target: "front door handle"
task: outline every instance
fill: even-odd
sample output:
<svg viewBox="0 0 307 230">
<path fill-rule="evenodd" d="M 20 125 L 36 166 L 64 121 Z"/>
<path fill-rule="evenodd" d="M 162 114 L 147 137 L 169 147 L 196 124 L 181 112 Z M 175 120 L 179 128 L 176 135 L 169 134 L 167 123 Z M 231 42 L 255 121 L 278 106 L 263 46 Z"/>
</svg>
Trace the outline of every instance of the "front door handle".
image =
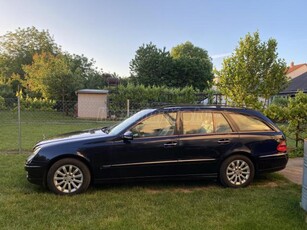
<svg viewBox="0 0 307 230">
<path fill-rule="evenodd" d="M 169 143 L 165 143 L 164 146 L 166 148 L 174 147 L 177 146 L 177 142 L 171 142 Z"/>
<path fill-rule="evenodd" d="M 228 139 L 222 139 L 218 140 L 218 143 L 221 144 L 226 144 L 230 143 L 230 140 Z"/>
</svg>

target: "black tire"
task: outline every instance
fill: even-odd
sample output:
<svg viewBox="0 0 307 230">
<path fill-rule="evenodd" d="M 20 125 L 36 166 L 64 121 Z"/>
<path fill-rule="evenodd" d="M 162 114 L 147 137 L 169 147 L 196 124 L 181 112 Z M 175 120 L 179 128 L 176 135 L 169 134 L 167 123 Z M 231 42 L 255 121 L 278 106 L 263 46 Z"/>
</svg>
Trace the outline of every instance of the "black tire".
<svg viewBox="0 0 307 230">
<path fill-rule="evenodd" d="M 255 172 L 255 169 L 253 164 L 251 160 L 247 157 L 243 155 L 234 155 L 225 159 L 222 164 L 221 163 L 219 178 L 220 176 L 220 181 L 225 187 L 239 188 L 248 186 L 253 180 Z"/>
<path fill-rule="evenodd" d="M 90 183 L 91 177 L 90 171 L 86 165 L 82 162 L 78 160 L 71 158 L 66 158 L 58 161 L 53 164 L 50 168 L 47 174 L 47 185 L 50 190 L 55 193 L 61 195 L 72 195 L 81 193 L 87 190 Z"/>
</svg>

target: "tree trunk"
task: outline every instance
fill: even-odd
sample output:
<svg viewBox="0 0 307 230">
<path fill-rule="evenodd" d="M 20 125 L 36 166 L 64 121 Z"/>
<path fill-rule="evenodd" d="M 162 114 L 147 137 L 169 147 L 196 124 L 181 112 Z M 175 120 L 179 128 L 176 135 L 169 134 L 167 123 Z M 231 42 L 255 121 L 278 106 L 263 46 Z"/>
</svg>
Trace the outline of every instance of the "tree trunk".
<svg viewBox="0 0 307 230">
<path fill-rule="evenodd" d="M 299 134 L 300 126 L 298 122 L 296 129 L 296 134 L 295 132 L 296 139 L 295 137 L 296 144 L 296 148 L 298 148 L 299 136 Z"/>
</svg>

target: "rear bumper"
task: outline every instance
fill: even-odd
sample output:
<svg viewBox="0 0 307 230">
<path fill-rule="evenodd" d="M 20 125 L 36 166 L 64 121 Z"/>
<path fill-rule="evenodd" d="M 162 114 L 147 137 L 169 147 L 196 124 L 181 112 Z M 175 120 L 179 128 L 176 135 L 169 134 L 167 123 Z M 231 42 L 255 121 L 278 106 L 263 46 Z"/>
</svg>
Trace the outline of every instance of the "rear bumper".
<svg viewBox="0 0 307 230">
<path fill-rule="evenodd" d="M 25 169 L 27 172 L 27 180 L 33 184 L 44 185 L 45 172 L 44 167 L 40 166 L 25 165 Z"/>
<path fill-rule="evenodd" d="M 262 156 L 259 157 L 258 162 L 258 166 L 257 168 L 259 173 L 279 171 L 285 168 L 288 161 L 288 153 L 279 153 L 275 154 Z"/>
</svg>

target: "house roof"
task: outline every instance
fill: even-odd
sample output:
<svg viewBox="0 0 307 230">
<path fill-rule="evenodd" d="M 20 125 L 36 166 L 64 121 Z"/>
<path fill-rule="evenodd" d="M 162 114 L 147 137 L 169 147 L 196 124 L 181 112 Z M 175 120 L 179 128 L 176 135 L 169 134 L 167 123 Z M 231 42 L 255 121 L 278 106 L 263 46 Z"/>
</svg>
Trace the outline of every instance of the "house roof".
<svg viewBox="0 0 307 230">
<path fill-rule="evenodd" d="M 296 93 L 299 90 L 304 91 L 302 92 L 307 93 L 307 72 L 306 72 L 293 79 L 290 82 L 290 83 L 286 89 L 279 93 L 280 94 L 285 94 L 292 95 Z"/>
<path fill-rule="evenodd" d="M 76 90 L 76 94 L 108 94 L 109 91 L 107 90 L 89 89 L 82 89 L 77 91 Z"/>
<path fill-rule="evenodd" d="M 286 74 L 288 74 L 296 70 L 305 65 L 306 67 L 307 65 L 307 63 L 300 64 L 296 65 L 293 64 L 295 63 L 291 63 L 290 67 L 288 67 Z"/>
</svg>

